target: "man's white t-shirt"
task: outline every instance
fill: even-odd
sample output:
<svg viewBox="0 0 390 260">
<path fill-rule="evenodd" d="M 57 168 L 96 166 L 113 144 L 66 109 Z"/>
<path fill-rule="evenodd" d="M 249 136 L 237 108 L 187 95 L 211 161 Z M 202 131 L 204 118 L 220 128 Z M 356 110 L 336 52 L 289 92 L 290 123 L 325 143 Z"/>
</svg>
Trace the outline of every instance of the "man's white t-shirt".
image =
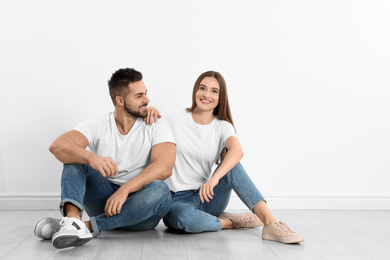
<svg viewBox="0 0 390 260">
<path fill-rule="evenodd" d="M 151 150 L 154 145 L 165 142 L 175 143 L 175 139 L 171 128 L 168 121 L 162 117 L 158 122 L 147 126 L 142 118 L 138 118 L 131 129 L 126 135 L 122 135 L 119 131 L 116 124 L 113 111 L 95 120 L 80 123 L 74 129 L 83 134 L 89 140 L 88 149 L 93 153 L 99 156 L 110 157 L 115 161 L 118 166 L 119 172 L 117 176 L 107 178 L 112 182 L 121 185 L 132 179 L 141 173 L 151 162 Z"/>
<path fill-rule="evenodd" d="M 176 141 L 176 159 L 172 176 L 165 181 L 171 190 L 175 192 L 186 190 L 196 190 L 210 178 L 212 168 L 217 160 L 223 148 L 226 147 L 226 140 L 232 136 L 237 136 L 234 127 L 228 122 L 220 119 L 216 117 L 209 125 L 202 125 L 195 123 L 192 117 L 192 113 L 182 109 L 181 110 L 171 111 L 163 114 L 163 118 L 168 120 L 173 130 Z"/>
</svg>

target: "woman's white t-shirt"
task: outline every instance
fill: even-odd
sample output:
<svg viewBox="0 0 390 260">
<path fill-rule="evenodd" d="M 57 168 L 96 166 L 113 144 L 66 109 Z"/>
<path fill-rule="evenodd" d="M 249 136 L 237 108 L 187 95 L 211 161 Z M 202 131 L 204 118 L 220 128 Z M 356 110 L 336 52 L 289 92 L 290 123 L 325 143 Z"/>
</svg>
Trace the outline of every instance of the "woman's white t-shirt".
<svg viewBox="0 0 390 260">
<path fill-rule="evenodd" d="M 221 152 L 226 145 L 226 140 L 232 136 L 237 136 L 234 127 L 228 122 L 220 119 L 216 117 L 209 125 L 202 125 L 195 123 L 192 117 L 192 113 L 182 109 L 180 110 L 170 111 L 163 114 L 163 118 L 168 120 L 173 130 L 176 142 L 176 159 L 172 176 L 166 180 L 167 185 L 169 186 L 170 190 L 176 192 L 186 190 L 196 190 L 209 179 L 213 167 Z"/>
</svg>

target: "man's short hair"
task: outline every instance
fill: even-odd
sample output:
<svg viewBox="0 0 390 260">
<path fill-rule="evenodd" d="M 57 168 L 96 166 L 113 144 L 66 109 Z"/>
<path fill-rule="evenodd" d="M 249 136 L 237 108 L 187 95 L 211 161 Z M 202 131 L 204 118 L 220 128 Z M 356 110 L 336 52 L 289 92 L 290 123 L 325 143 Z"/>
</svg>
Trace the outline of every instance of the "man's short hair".
<svg viewBox="0 0 390 260">
<path fill-rule="evenodd" d="M 125 97 L 129 92 L 129 87 L 128 89 L 129 84 L 134 82 L 141 81 L 143 78 L 142 73 L 133 69 L 134 68 L 122 68 L 113 73 L 109 81 L 108 80 L 109 91 L 112 101 L 115 106 L 115 97 L 118 96 Z"/>
</svg>

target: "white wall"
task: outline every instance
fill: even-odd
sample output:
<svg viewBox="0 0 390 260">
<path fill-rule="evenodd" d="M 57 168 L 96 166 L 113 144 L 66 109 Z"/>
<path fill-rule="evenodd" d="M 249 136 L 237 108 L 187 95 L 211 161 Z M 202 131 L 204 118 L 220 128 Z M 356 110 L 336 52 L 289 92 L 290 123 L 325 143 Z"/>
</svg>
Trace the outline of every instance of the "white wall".
<svg viewBox="0 0 390 260">
<path fill-rule="evenodd" d="M 0 209 L 25 208 L 56 208 L 60 189 L 61 164 L 49 153 L 48 147 L 55 138 L 81 121 L 94 118 L 113 109 L 108 93 L 107 81 L 115 70 L 122 67 L 133 67 L 143 72 L 151 103 L 162 111 L 173 108 L 190 106 L 192 86 L 198 75 L 209 69 L 220 71 L 227 81 L 234 119 L 245 153 L 243 164 L 268 201 L 271 208 L 301 208 L 390 209 L 389 175 L 390 171 L 390 62 L 390 3 L 386 1 L 310 1 L 172 1 L 20 1 L 2 0 L 0 4 L 0 66 L 1 80 L 0 113 L 1 117 L 0 138 Z M 237 198 L 233 197 L 231 207 L 242 207 Z"/>
</svg>

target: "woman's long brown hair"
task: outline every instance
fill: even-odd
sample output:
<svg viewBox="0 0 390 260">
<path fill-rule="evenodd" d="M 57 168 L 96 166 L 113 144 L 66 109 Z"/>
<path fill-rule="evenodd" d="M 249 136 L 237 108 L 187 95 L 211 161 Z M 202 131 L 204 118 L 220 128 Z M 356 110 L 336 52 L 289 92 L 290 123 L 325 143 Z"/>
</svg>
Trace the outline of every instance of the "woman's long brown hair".
<svg viewBox="0 0 390 260">
<path fill-rule="evenodd" d="M 226 83 L 223 77 L 219 72 L 213 71 L 208 71 L 201 74 L 196 81 L 194 85 L 192 97 L 192 104 L 191 108 L 187 108 L 187 111 L 192 112 L 196 109 L 196 92 L 198 91 L 201 81 L 206 77 L 211 77 L 215 78 L 218 82 L 220 87 L 219 96 L 219 102 L 216 108 L 214 109 L 213 114 L 222 120 L 226 120 L 234 126 L 234 125 L 230 109 L 227 91 Z M 222 151 L 216 163 L 219 164 L 224 158 L 227 152 L 226 146 Z"/>
</svg>

